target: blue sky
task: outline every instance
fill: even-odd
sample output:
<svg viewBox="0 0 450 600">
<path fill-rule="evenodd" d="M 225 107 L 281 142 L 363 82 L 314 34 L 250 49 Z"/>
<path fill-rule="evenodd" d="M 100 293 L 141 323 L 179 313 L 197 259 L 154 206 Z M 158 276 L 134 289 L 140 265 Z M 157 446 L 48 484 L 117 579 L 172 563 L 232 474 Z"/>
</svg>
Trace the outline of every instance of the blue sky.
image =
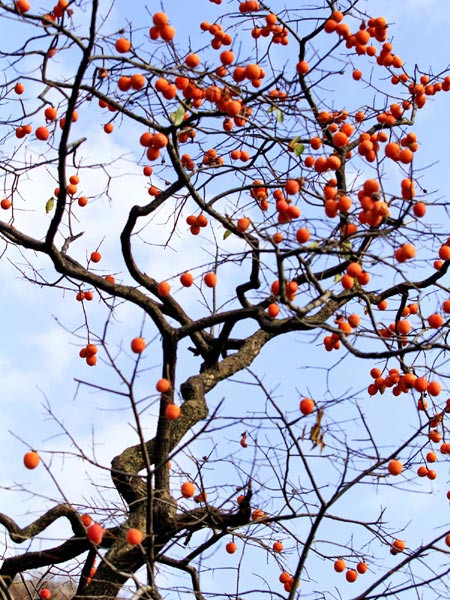
<svg viewBox="0 0 450 600">
<path fill-rule="evenodd" d="M 119 396 L 104 395 L 85 386 L 77 387 L 74 379 L 106 383 L 120 390 L 120 384 L 112 369 L 101 361 L 95 369 L 88 368 L 78 356 L 78 350 L 85 342 L 83 330 L 84 315 L 72 292 L 30 285 L 21 275 L 21 269 L 26 269 L 26 257 L 10 246 L 0 262 L 3 284 L 0 289 L 3 322 L 2 327 L 0 395 L 3 405 L 0 435 L 1 509 L 22 524 L 56 500 L 66 498 L 77 504 L 89 506 L 99 504 L 98 515 L 102 516 L 102 501 L 88 478 L 93 477 L 102 484 L 109 485 L 107 468 L 111 457 L 126 445 L 136 441 L 132 418 L 127 406 Z M 340 355 L 324 355 L 321 345 L 311 339 L 291 336 L 286 340 L 276 340 L 263 351 L 255 366 L 264 376 L 265 385 L 279 398 L 284 410 L 296 412 L 300 396 L 309 395 L 324 400 L 367 387 L 369 365 L 356 366 L 349 359 L 344 370 L 333 368 L 331 382 L 324 378 L 324 369 L 340 359 Z M 102 244 L 104 258 L 99 267 L 102 273 L 119 272 L 123 269 L 113 237 L 119 233 L 127 209 L 145 193 L 146 180 L 133 160 L 138 127 L 109 137 L 103 135 L 97 121 L 92 122 L 92 134 L 85 149 L 89 156 L 107 158 L 123 153 L 125 158 L 113 171 L 110 195 L 113 199 L 106 213 L 104 203 L 93 203 L 82 217 L 99 223 L 107 234 Z M 394 30 L 394 47 L 409 66 L 418 62 L 425 72 L 431 64 L 436 72 L 447 67 L 447 45 L 450 14 L 442 2 L 407 0 L 401 2 L 369 1 L 361 4 L 368 12 L 385 15 Z M 450 168 L 445 126 L 450 96 L 442 94 L 432 99 L 420 115 L 415 130 L 425 151 L 421 159 L 428 168 L 423 174 L 428 188 L 440 190 L 444 201 L 448 198 L 447 174 Z M 174 239 L 162 262 L 157 246 L 142 247 L 140 256 L 156 279 L 164 278 L 169 264 L 171 271 L 181 272 L 191 264 L 202 260 L 200 250 L 191 239 L 179 237 Z M 139 333 L 142 323 L 141 313 L 131 307 L 121 306 L 111 324 L 111 348 L 121 368 L 129 374 L 135 365 L 128 350 L 130 339 Z M 432 483 L 427 482 L 407 507 L 412 519 L 416 516 L 415 533 L 417 541 L 426 533 L 419 521 L 425 510 L 438 513 L 437 523 L 447 521 L 448 502 L 444 498 L 447 483 L 445 466 L 441 465 L 442 478 Z M 47 180 L 29 181 L 25 188 L 27 200 L 26 210 L 19 215 L 18 222 L 39 238 L 48 222 L 43 207 L 54 186 Z M 143 357 L 143 371 L 137 386 L 146 407 L 144 422 L 148 432 L 155 425 L 156 398 L 152 384 L 159 376 L 161 358 L 156 340 Z M 385 396 L 376 398 L 376 406 L 368 404 L 363 392 L 361 397 L 367 412 L 379 413 L 379 431 L 394 441 L 398 422 L 404 412 L 406 400 Z M 207 42 L 198 35 L 198 16 L 185 1 L 171 0 L 165 7 L 180 36 L 191 37 L 193 47 Z M 385 503 L 396 505 L 398 491 L 384 487 L 376 494 L 352 499 L 352 510 L 364 512 Z M 250 377 L 243 375 L 212 394 L 214 404 L 224 398 L 242 411 L 242 396 L 253 395 L 238 383 Z M 87 227 L 81 243 L 74 252 L 79 261 L 102 240 L 98 230 Z M 22 454 L 31 447 L 38 449 L 50 471 L 43 468 L 28 472 L 22 468 Z M 93 333 L 102 336 L 104 311 L 97 299 L 86 307 Z M 65 427 L 85 452 L 96 459 L 105 469 L 92 468 L 70 453 L 78 454 L 64 433 Z M 119 0 L 114 7 L 111 32 L 133 18 L 133 13 L 123 14 L 129 3 Z M 192 312 L 203 311 L 198 294 L 179 288 L 175 298 L 183 298 Z M 82 185 L 92 194 L 98 184 L 97 173 L 83 175 Z M 213 20 L 220 8 L 205 1 L 200 18 Z M 180 470 L 193 469 L 189 456 L 179 456 Z M 195 361 L 188 357 L 182 372 L 188 375 Z M 235 557 L 222 557 L 224 567 L 236 565 Z M 60 539 L 66 532 L 58 526 L 49 535 Z M 2 533 L 0 543 L 8 546 L 8 552 L 15 552 Z M 165 241 L 163 230 L 151 241 L 156 243 Z M 36 263 L 49 273 L 47 262 L 38 258 Z M 211 434 L 204 447 L 213 448 L 215 436 Z M 152 329 L 145 322 L 146 338 L 151 339 Z M 236 448 L 237 441 L 230 432 L 230 448 Z M 393 513 L 395 517 L 403 517 L 401 504 Z M 383 417 L 388 411 L 394 421 L 388 424 Z M 239 247 L 237 242 L 228 239 L 228 248 Z M 438 500 L 428 493 L 432 489 L 439 491 Z M 273 2 L 277 11 L 284 6 L 284 2 Z M 171 218 L 169 214 L 157 216 L 160 221 Z M 114 493 L 99 491 L 114 499 Z M 103 113 L 95 106 L 96 116 Z M 351 371 L 352 379 L 345 377 Z"/>
</svg>

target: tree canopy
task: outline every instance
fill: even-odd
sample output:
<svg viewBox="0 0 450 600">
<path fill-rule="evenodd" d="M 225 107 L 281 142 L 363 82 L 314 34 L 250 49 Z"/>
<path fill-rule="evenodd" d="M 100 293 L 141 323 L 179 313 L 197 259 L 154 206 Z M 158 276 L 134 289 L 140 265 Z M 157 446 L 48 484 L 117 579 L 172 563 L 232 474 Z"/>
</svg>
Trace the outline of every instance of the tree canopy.
<svg viewBox="0 0 450 600">
<path fill-rule="evenodd" d="M 450 74 L 445 64 L 427 68 L 407 62 L 396 52 L 394 26 L 376 12 L 377 2 L 318 0 L 299 8 L 255 1 L 198 0 L 186 9 L 181 2 L 166 3 L 166 11 L 139 3 L 130 8 L 100 0 L 59 0 L 54 7 L 18 0 L 0 3 L 0 18 L 6 33 L 0 56 L 3 76 L 0 86 L 3 194 L 0 225 L 3 261 L 10 260 L 28 284 L 52 289 L 62 326 L 71 332 L 80 375 L 60 404 L 72 401 L 92 431 L 92 449 L 80 443 L 50 397 L 46 411 L 64 436 L 57 452 L 25 439 L 24 469 L 46 469 L 55 492 L 42 513 L 25 522 L 0 512 L 0 524 L 9 540 L 0 572 L 1 593 L 6 597 L 17 577 L 41 571 L 35 591 L 48 600 L 45 578 L 65 575 L 76 583 L 75 598 L 161 598 L 174 596 L 254 598 L 258 597 L 377 598 L 446 597 L 450 532 L 436 509 L 424 539 L 408 521 L 408 508 L 426 493 L 436 495 L 436 506 L 447 505 L 450 494 L 431 483 L 446 478 L 448 390 L 445 354 L 448 349 L 450 234 L 446 201 L 433 188 L 426 151 L 415 128 L 435 98 L 450 91 Z M 57 460 L 77 459 L 94 469 L 95 502 L 66 497 L 58 483 Z M 110 463 L 103 464 L 95 455 L 96 418 L 87 406 L 90 393 L 102 398 L 104 412 L 120 410 L 124 420 L 109 441 Z M 46 531 L 63 523 L 71 529 L 55 541 Z M 289 382 L 292 393 L 283 395 L 272 381 Z M 336 395 L 334 379 L 346 384 Z M 32 482 L 20 490 L 34 493 Z M 362 376 L 364 389 L 354 387 Z"/>
</svg>

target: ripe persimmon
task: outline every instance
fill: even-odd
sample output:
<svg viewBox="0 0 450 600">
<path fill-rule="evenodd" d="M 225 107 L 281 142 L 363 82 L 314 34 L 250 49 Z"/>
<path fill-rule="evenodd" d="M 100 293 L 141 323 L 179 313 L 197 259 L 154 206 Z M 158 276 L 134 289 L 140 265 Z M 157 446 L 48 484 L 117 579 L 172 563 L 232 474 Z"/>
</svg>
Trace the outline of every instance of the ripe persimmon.
<svg viewBox="0 0 450 600">
<path fill-rule="evenodd" d="M 168 24 L 166 24 L 159 29 L 159 32 L 161 37 L 164 41 L 168 42 L 174 39 L 176 32 L 175 28 L 172 26 Z"/>
<path fill-rule="evenodd" d="M 117 39 L 115 43 L 115 48 L 117 52 L 122 53 L 126 53 L 130 51 L 131 47 L 131 42 L 126 38 L 122 37 L 118 39 Z"/>
<path fill-rule="evenodd" d="M 252 511 L 252 519 L 255 520 L 263 520 L 267 518 L 267 517 L 266 513 L 262 510 L 258 508 L 257 508 Z"/>
<path fill-rule="evenodd" d="M 184 498 L 192 498 L 195 494 L 196 489 L 195 486 L 192 482 L 184 482 L 181 486 L 181 493 Z"/>
<path fill-rule="evenodd" d="M 446 244 L 444 244 L 440 247 L 439 252 L 439 258 L 445 261 L 450 259 L 450 246 Z"/>
<path fill-rule="evenodd" d="M 226 545 L 226 552 L 230 554 L 231 554 L 235 553 L 237 549 L 237 545 L 233 542 L 228 542 Z"/>
<path fill-rule="evenodd" d="M 399 144 L 395 142 L 389 142 L 385 147 L 385 155 L 393 160 L 397 161 L 399 160 L 400 148 Z"/>
<path fill-rule="evenodd" d="M 280 311 L 279 305 L 276 303 L 272 303 L 267 307 L 267 312 L 268 314 L 271 318 L 275 318 L 279 315 Z"/>
<path fill-rule="evenodd" d="M 418 392 L 422 392 L 426 391 L 428 386 L 428 382 L 426 378 L 424 377 L 418 377 L 414 382 L 414 389 Z"/>
<path fill-rule="evenodd" d="M 184 63 L 190 68 L 195 68 L 199 66 L 201 62 L 201 61 L 200 57 L 196 54 L 195 53 L 191 53 L 186 56 Z"/>
<path fill-rule="evenodd" d="M 261 69 L 258 64 L 250 63 L 252 64 L 248 64 L 245 68 L 245 77 L 250 80 L 255 80 L 259 79 L 261 71 Z"/>
<path fill-rule="evenodd" d="M 340 195 L 338 199 L 338 205 L 339 211 L 343 212 L 347 212 L 351 209 L 352 205 L 352 201 L 350 197 L 347 195 Z"/>
<path fill-rule="evenodd" d="M 180 282 L 184 287 L 188 287 L 192 286 L 194 279 L 193 275 L 189 272 L 184 272 L 180 277 Z"/>
<path fill-rule="evenodd" d="M 159 29 L 163 27 L 163 26 L 168 24 L 169 20 L 168 15 L 164 12 L 160 11 L 162 12 L 158 12 L 154 13 L 153 18 L 152 16 L 153 24 Z"/>
<path fill-rule="evenodd" d="M 17 11 L 21 13 L 24 13 L 29 11 L 31 7 L 29 2 L 27 1 L 29 0 L 16 0 L 15 5 Z"/>
<path fill-rule="evenodd" d="M 90 256 L 90 260 L 94 263 L 99 263 L 102 257 L 101 254 L 97 251 L 93 251 Z"/>
<path fill-rule="evenodd" d="M 250 225 L 250 219 L 248 219 L 247 217 L 243 217 L 237 220 L 237 230 L 242 233 L 246 231 Z"/>
<path fill-rule="evenodd" d="M 234 53 L 230 50 L 224 50 L 220 55 L 220 60 L 222 64 L 227 66 L 231 65 L 234 61 Z"/>
<path fill-rule="evenodd" d="M 324 31 L 327 33 L 331 33 L 335 31 L 337 26 L 337 22 L 333 19 L 328 19 L 324 24 Z"/>
<path fill-rule="evenodd" d="M 438 313 L 434 313 L 429 316 L 427 320 L 430 328 L 437 328 L 441 327 L 444 321 L 443 316 Z"/>
<path fill-rule="evenodd" d="M 160 150 L 157 148 L 153 147 L 149 147 L 146 152 L 146 156 L 148 160 L 152 161 L 157 160 L 160 156 Z M 148 193 L 151 195 L 158 195 L 158 191 L 156 187 L 152 185 L 149 189 Z M 156 193 L 152 192 L 156 191 Z"/>
<path fill-rule="evenodd" d="M 279 244 L 283 241 L 284 237 L 282 233 L 280 232 L 275 232 L 272 237 L 272 242 L 273 240 L 274 244 Z"/>
<path fill-rule="evenodd" d="M 368 568 L 367 562 L 361 561 L 357 564 L 356 568 L 359 574 L 364 574 L 367 572 Z"/>
<path fill-rule="evenodd" d="M 1 200 L 0 205 L 3 210 L 7 210 L 11 207 L 12 203 L 10 199 L 6 198 L 5 198 Z"/>
<path fill-rule="evenodd" d="M 363 270 L 361 265 L 359 263 L 353 262 L 351 264 L 350 262 L 346 269 L 346 273 L 351 277 L 353 278 L 357 277 L 361 274 Z"/>
<path fill-rule="evenodd" d="M 155 85 L 155 89 L 159 92 L 164 92 L 168 87 L 170 85 L 168 80 L 163 77 L 161 77 L 156 80 Z"/>
<path fill-rule="evenodd" d="M 35 131 L 35 135 L 37 139 L 41 141 L 45 141 L 49 138 L 50 134 L 48 128 L 44 126 L 39 126 Z"/>
<path fill-rule="evenodd" d="M 120 91 L 126 92 L 130 90 L 131 86 L 131 78 L 128 76 L 120 76 L 118 80 L 117 85 Z"/>
<path fill-rule="evenodd" d="M 291 578 L 291 576 L 288 572 L 284 571 L 279 575 L 279 581 L 284 584 L 284 583 L 288 582 Z M 450 538 L 450 533 L 449 535 L 449 540 Z"/>
<path fill-rule="evenodd" d="M 403 470 L 403 465 L 401 461 L 394 459 L 395 460 L 391 460 L 388 464 L 388 470 L 390 474 L 395 476 L 400 474 Z"/>
<path fill-rule="evenodd" d="M 272 549 L 276 552 L 282 552 L 284 547 L 282 542 L 278 541 L 277 541 L 273 543 Z"/>
<path fill-rule="evenodd" d="M 39 592 L 39 596 L 41 600 L 49 600 L 51 597 L 51 591 L 47 588 L 41 588 L 41 590 Z"/>
<path fill-rule="evenodd" d="M 208 220 L 206 216 L 202 213 L 197 216 L 198 217 L 192 216 L 188 217 L 189 221 L 190 222 L 187 221 L 189 225 L 195 224 L 200 227 L 206 227 L 208 224 Z"/>
<path fill-rule="evenodd" d="M 151 147 L 159 149 L 161 149 L 167 146 L 168 142 L 168 140 L 167 136 L 160 132 L 153 134 L 151 137 L 150 143 Z"/>
<path fill-rule="evenodd" d="M 165 410 L 165 416 L 167 420 L 175 420 L 179 418 L 181 414 L 181 408 L 177 405 L 173 403 L 171 403 L 166 405 Z"/>
<path fill-rule="evenodd" d="M 334 564 L 334 570 L 339 573 L 343 572 L 346 568 L 346 562 L 344 559 L 340 558 L 336 560 Z"/>
<path fill-rule="evenodd" d="M 305 227 L 298 229 L 296 233 L 296 238 L 299 243 L 303 244 L 309 241 L 311 235 L 309 230 Z"/>
<path fill-rule="evenodd" d="M 94 344 L 88 344 L 85 349 L 87 358 L 89 356 L 93 356 L 97 354 L 98 350 L 97 346 Z"/>
<path fill-rule="evenodd" d="M 217 281 L 217 277 L 215 273 L 213 272 L 209 272 L 204 275 L 203 280 L 206 286 L 210 288 L 214 288 L 216 285 Z"/>
<path fill-rule="evenodd" d="M 298 193 L 300 190 L 300 183 L 298 180 L 294 179 L 290 179 L 285 182 L 284 188 L 287 195 L 294 195 Z"/>
<path fill-rule="evenodd" d="M 436 381 L 432 381 L 428 383 L 427 390 L 429 394 L 433 396 L 437 396 L 440 394 L 441 390 L 441 384 Z"/>
<path fill-rule="evenodd" d="M 143 352 L 146 346 L 146 344 L 145 340 L 141 337 L 135 337 L 131 342 L 131 348 L 134 353 L 139 354 Z"/>
<path fill-rule="evenodd" d="M 360 316 L 356 314 L 352 314 L 348 316 L 348 322 L 351 327 L 354 328 L 358 327 L 360 324 Z"/>
<path fill-rule="evenodd" d="M 160 296 L 165 297 L 169 296 L 171 288 L 170 284 L 166 281 L 164 281 L 159 283 L 157 287 L 157 291 Z"/>
<path fill-rule="evenodd" d="M 303 76 L 304 75 L 308 73 L 310 69 L 309 63 L 307 61 L 303 60 L 297 63 L 296 68 L 297 73 Z"/>
<path fill-rule="evenodd" d="M 170 389 L 171 385 L 169 380 L 165 378 L 162 378 L 157 381 L 156 386 L 155 386 L 157 391 L 161 393 L 165 393 Z"/>
<path fill-rule="evenodd" d="M 337 131 L 333 136 L 333 143 L 336 147 L 341 148 L 349 144 L 349 139 L 347 135 L 341 131 Z"/>
<path fill-rule="evenodd" d="M 93 523 L 88 529 L 87 532 L 87 536 L 89 540 L 95 544 L 100 544 L 103 538 L 104 533 L 104 529 L 101 525 L 97 523 Z"/>
<path fill-rule="evenodd" d="M 140 145 L 141 145 L 145 147 L 150 147 L 152 143 L 152 136 L 153 134 L 149 132 L 145 132 L 140 136 L 139 141 Z"/>
<path fill-rule="evenodd" d="M 161 36 L 160 30 L 155 26 L 153 26 L 149 28 L 149 35 L 150 39 L 154 41 L 159 39 Z"/>
<path fill-rule="evenodd" d="M 126 538 L 127 542 L 132 545 L 137 545 L 141 544 L 144 538 L 142 531 L 136 528 L 131 528 L 127 531 Z"/>
<path fill-rule="evenodd" d="M 56 120 L 57 116 L 57 111 L 55 107 L 51 106 L 50 106 L 46 108 L 44 112 L 45 119 L 48 121 L 52 121 Z"/>
<path fill-rule="evenodd" d="M 91 516 L 87 514 L 83 514 L 80 518 L 82 522 L 85 527 L 89 527 L 92 523 L 93 521 Z"/>
<path fill-rule="evenodd" d="M 315 407 L 315 401 L 309 398 L 305 398 L 303 399 L 302 399 L 299 406 L 300 410 L 300 411 L 303 415 L 307 415 L 311 414 L 314 411 Z"/>
<path fill-rule="evenodd" d="M 404 319 L 400 319 L 402 320 L 397 321 L 395 325 L 398 333 L 403 335 L 407 335 L 411 330 L 412 328 L 411 324 L 408 320 Z"/>
<path fill-rule="evenodd" d="M 392 543 L 391 552 L 391 554 L 396 554 L 404 551 L 406 547 L 406 543 L 403 540 L 397 539 Z"/>
<path fill-rule="evenodd" d="M 292 588 L 294 585 L 294 581 L 295 581 L 294 577 L 290 577 L 290 578 L 283 586 L 286 592 L 291 592 Z M 300 584 L 300 581 L 297 580 L 295 587 L 298 588 Z"/>
<path fill-rule="evenodd" d="M 347 273 L 342 276 L 341 280 L 341 284 L 342 286 L 345 290 L 349 290 L 353 287 L 354 283 L 354 278 L 349 275 Z"/>
<path fill-rule="evenodd" d="M 428 434 L 428 436 L 431 442 L 436 443 L 440 443 L 442 439 L 442 435 L 436 430 L 430 430 Z"/>
<path fill-rule="evenodd" d="M 425 458 L 427 462 L 432 463 L 436 462 L 437 460 L 437 456 L 435 452 L 431 451 L 427 453 Z"/>
<path fill-rule="evenodd" d="M 326 159 L 326 169 L 334 170 L 334 171 L 338 170 L 341 166 L 342 162 L 340 158 L 335 154 L 333 154 Z"/>
<path fill-rule="evenodd" d="M 416 253 L 416 250 L 413 244 L 408 243 L 404 244 L 395 251 L 395 257 L 398 262 L 404 262 L 411 259 L 415 257 Z"/>
<path fill-rule="evenodd" d="M 144 88 L 146 84 L 146 79 L 144 75 L 140 74 L 132 74 L 130 78 L 130 82 L 131 86 L 134 90 L 138 91 Z"/>
<path fill-rule="evenodd" d="M 293 301 L 297 292 L 298 288 L 299 287 L 297 282 L 295 281 L 291 281 L 286 284 L 286 295 L 289 301 Z"/>
<path fill-rule="evenodd" d="M 31 470 L 36 468 L 39 464 L 40 462 L 40 458 L 39 454 L 35 451 L 30 451 L 26 453 L 25 454 L 23 458 L 24 465 L 26 468 Z"/>
<path fill-rule="evenodd" d="M 428 468 L 426 466 L 422 465 L 417 469 L 417 475 L 421 478 L 426 477 L 428 472 Z"/>
<path fill-rule="evenodd" d="M 346 580 L 351 583 L 356 581 L 358 577 L 358 572 L 354 569 L 348 569 L 346 572 Z"/>
</svg>

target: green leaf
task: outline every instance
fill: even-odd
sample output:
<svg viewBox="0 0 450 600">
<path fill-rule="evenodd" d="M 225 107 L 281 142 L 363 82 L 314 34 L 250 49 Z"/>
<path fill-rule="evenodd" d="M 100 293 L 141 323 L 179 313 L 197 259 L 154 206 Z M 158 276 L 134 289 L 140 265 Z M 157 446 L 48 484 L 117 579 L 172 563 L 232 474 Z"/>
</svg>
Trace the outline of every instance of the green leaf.
<svg viewBox="0 0 450 600">
<path fill-rule="evenodd" d="M 299 143 L 294 146 L 294 153 L 297 157 L 301 155 L 304 152 L 305 148 L 304 144 L 301 144 Z"/>
<path fill-rule="evenodd" d="M 336 274 L 334 278 L 334 282 L 337 283 L 341 280 L 342 276 L 339 272 L 338 274 Z"/>
<path fill-rule="evenodd" d="M 224 233 L 223 236 L 223 240 L 225 240 L 230 236 L 232 235 L 232 231 L 227 229 Z"/>
<path fill-rule="evenodd" d="M 50 197 L 46 203 L 45 208 L 46 214 L 47 214 L 53 210 L 54 205 L 55 201 L 53 197 Z"/>
<path fill-rule="evenodd" d="M 174 125 L 176 126 L 180 125 L 183 122 L 185 114 L 185 110 L 183 106 L 181 104 L 174 113 L 171 113 L 171 119 Z"/>
<path fill-rule="evenodd" d="M 284 115 L 280 108 L 279 108 L 275 106 L 272 106 L 267 109 L 268 114 L 269 113 L 271 112 L 275 113 L 276 118 L 279 123 L 283 123 L 284 121 Z"/>
</svg>

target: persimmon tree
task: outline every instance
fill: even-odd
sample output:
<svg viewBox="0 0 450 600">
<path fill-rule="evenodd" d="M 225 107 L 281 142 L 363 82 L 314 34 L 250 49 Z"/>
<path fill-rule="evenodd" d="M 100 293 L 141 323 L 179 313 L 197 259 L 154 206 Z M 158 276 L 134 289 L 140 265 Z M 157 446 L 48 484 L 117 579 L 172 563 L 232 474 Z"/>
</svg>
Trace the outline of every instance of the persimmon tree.
<svg viewBox="0 0 450 600">
<path fill-rule="evenodd" d="M 74 455 L 97 469 L 100 478 L 108 470 L 111 482 L 102 507 L 57 495 L 44 513 L 25 524 L 0 513 L 0 522 L 11 543 L 0 570 L 1 593 L 6 597 L 16 577 L 40 570 L 54 577 L 65 571 L 77 582 L 76 598 L 149 597 L 225 597 L 398 598 L 447 596 L 449 531 L 437 512 L 425 539 L 416 535 L 405 508 L 423 491 L 446 501 L 446 491 L 430 485 L 438 474 L 445 481 L 448 400 L 445 358 L 450 297 L 445 277 L 450 263 L 450 241 L 443 201 L 428 191 L 427 158 L 414 127 L 434 95 L 450 91 L 450 78 L 442 64 L 435 73 L 407 63 L 396 53 L 389 22 L 375 13 L 377 2 L 317 0 L 307 7 L 281 8 L 257 1 L 191 2 L 196 31 L 184 29 L 171 2 L 166 11 L 138 4 L 126 15 L 101 0 L 61 0 L 56 4 L 0 1 L 0 19 L 8 30 L 2 50 L 2 219 L 0 223 L 3 261 L 11 257 L 28 283 L 50 288 L 72 327 L 81 358 L 76 401 L 89 389 L 121 403 L 135 434 L 132 445 L 111 439 L 111 465 L 101 465 L 60 420 L 55 402 L 48 412 L 66 435 L 60 454 Z M 30 469 L 46 468 L 57 486 L 49 455 L 30 441 L 23 463 Z M 323 377 L 310 369 L 298 377 L 282 368 L 294 349 L 300 367 L 311 367 L 311 357 L 320 354 Z M 45 538 L 48 526 L 69 521 L 72 533 L 53 543 Z M 292 394 L 284 398 L 270 382 L 274 378 L 291 381 Z M 354 389 L 348 372 L 365 372 L 365 389 Z M 346 376 L 347 391 L 334 396 L 332 379 Z"/>
</svg>

